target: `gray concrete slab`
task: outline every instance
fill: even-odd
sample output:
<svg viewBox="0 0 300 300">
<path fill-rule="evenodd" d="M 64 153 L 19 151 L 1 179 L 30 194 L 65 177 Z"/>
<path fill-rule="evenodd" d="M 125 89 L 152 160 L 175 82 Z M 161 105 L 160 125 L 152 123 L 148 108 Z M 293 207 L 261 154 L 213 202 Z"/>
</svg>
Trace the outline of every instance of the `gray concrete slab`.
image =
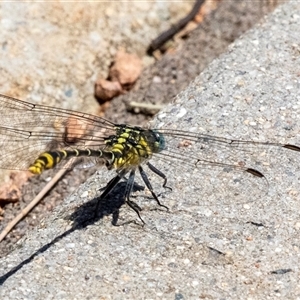
<svg viewBox="0 0 300 300">
<path fill-rule="evenodd" d="M 192 170 L 184 165 L 173 163 L 167 167 L 157 158 L 153 158 L 153 163 L 168 175 L 169 184 L 174 190 L 162 194 L 161 201 L 170 208 L 169 213 L 158 209 L 154 202 L 149 200 L 147 191 L 137 191 L 135 200 L 143 208 L 142 216 L 147 225 L 142 228 L 135 224 L 116 227 L 111 225 L 111 211 L 117 208 L 117 195 L 101 208 L 103 215 L 96 220 L 91 219 L 99 187 L 104 185 L 114 174 L 101 170 L 83 185 L 36 230 L 28 233 L 27 238 L 18 243 L 19 248 L 0 261 L 2 286 L 0 292 L 1 299 L 208 299 L 272 299 L 276 298 L 295 299 L 300 296 L 299 279 L 299 213 L 300 209 L 299 184 L 299 152 L 273 147 L 260 147 L 253 145 L 242 147 L 227 147 L 222 145 L 214 148 L 214 159 L 257 169 L 265 175 L 266 179 L 256 181 L 250 177 L 241 177 L 241 194 L 237 194 L 219 176 L 225 168 L 214 168 L 210 170 L 203 168 Z M 179 94 L 175 102 L 159 114 L 152 125 L 159 128 L 173 128 L 228 138 L 300 145 L 299 124 L 300 107 L 299 102 L 300 46 L 300 3 L 292 1 L 278 8 L 267 20 L 235 42 L 226 53 L 212 63 L 186 90 Z M 137 219 L 136 215 L 126 206 L 121 206 L 120 220 Z M 186 146 L 186 154 L 195 154 L 185 137 L 182 145 L 170 142 L 174 150 Z M 209 157 L 204 144 L 203 149 L 199 148 L 199 158 Z M 153 179 L 155 189 L 160 184 Z"/>
</svg>

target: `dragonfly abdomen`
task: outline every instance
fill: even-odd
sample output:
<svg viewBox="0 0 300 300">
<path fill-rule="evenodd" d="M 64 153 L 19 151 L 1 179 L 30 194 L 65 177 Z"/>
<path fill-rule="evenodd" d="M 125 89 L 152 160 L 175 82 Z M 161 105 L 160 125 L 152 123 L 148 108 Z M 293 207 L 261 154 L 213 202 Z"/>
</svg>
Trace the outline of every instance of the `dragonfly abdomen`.
<svg viewBox="0 0 300 300">
<path fill-rule="evenodd" d="M 95 157 L 104 158 L 108 160 L 114 159 L 114 155 L 112 152 L 108 152 L 99 150 L 87 149 L 81 150 L 83 149 L 74 149 L 70 150 L 60 150 L 45 152 L 39 155 L 39 157 L 35 160 L 33 164 L 27 169 L 34 174 L 41 174 L 45 170 L 54 168 L 58 164 L 64 159 L 68 159 L 72 157 L 87 156 L 91 156 Z"/>
</svg>

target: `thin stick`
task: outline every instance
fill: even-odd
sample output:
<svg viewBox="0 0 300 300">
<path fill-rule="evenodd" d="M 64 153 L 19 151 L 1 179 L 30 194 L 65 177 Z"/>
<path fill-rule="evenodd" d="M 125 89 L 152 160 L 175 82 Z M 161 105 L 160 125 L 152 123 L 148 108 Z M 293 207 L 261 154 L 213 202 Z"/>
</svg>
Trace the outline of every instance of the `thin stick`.
<svg viewBox="0 0 300 300">
<path fill-rule="evenodd" d="M 204 2 L 204 0 L 196 0 L 196 1 L 190 13 L 185 17 L 172 26 L 171 28 L 160 34 L 157 38 L 153 40 L 147 50 L 147 52 L 150 56 L 156 50 L 162 47 L 164 43 L 165 43 L 169 40 L 178 32 L 189 22 L 194 18 L 199 11 L 201 7 Z"/>
<path fill-rule="evenodd" d="M 161 110 L 164 106 L 164 105 L 157 104 L 145 103 L 141 103 L 133 101 L 129 102 L 127 105 L 128 110 L 133 110 L 138 109 L 144 112 L 145 113 L 153 115 Z"/>
</svg>

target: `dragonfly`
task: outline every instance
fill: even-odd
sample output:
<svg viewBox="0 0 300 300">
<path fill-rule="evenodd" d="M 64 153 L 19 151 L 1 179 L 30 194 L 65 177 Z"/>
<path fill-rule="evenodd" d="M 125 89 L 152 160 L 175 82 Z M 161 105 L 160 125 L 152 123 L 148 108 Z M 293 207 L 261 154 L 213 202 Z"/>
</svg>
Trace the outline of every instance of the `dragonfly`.
<svg viewBox="0 0 300 300">
<path fill-rule="evenodd" d="M 85 113 L 54 107 L 30 103 L 0 94 L 0 168 L 12 170 L 27 170 L 37 175 L 54 168 L 65 168 L 65 162 L 71 158 L 75 157 L 84 159 L 84 164 L 91 162 L 100 166 L 105 165 L 108 170 L 115 170 L 116 174 L 107 184 L 99 198 L 96 211 L 100 204 L 122 179 L 126 180 L 126 185 L 123 196 L 125 201 L 137 214 L 140 220 L 144 223 L 140 213 L 142 208 L 132 200 L 132 192 L 137 172 L 158 205 L 167 209 L 169 208 L 162 203 L 149 178 L 149 172 L 161 179 L 161 187 L 167 188 L 168 177 L 165 173 L 180 174 L 185 169 L 189 173 L 188 184 L 198 190 L 201 184 L 192 178 L 197 171 L 211 178 L 211 183 L 213 187 L 209 192 L 216 201 L 230 197 L 234 197 L 240 200 L 247 197 L 252 190 L 259 189 L 263 191 L 267 189 L 268 183 L 264 174 L 257 169 L 234 160 L 236 155 L 246 153 L 251 150 L 274 148 L 283 151 L 293 151 L 300 152 L 300 147 L 292 144 L 285 144 L 266 142 L 259 142 L 219 137 L 200 133 L 166 128 L 147 128 L 123 124 L 116 124 L 101 117 Z M 152 161 L 157 159 L 162 163 L 163 169 L 156 167 Z M 212 195 L 220 190 L 218 198 Z M 226 197 L 222 194 L 226 192 L 230 191 Z M 228 162 L 226 157 L 233 157 Z M 201 192 L 202 197 L 206 198 L 205 194 Z M 225 183 L 226 188 L 220 188 Z"/>
</svg>

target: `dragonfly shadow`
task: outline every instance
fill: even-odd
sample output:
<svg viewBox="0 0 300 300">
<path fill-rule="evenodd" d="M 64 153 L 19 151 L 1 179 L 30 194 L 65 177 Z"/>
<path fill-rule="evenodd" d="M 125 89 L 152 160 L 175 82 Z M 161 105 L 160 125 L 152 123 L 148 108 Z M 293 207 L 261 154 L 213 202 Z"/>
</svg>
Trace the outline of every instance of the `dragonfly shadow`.
<svg viewBox="0 0 300 300">
<path fill-rule="evenodd" d="M 121 226 L 124 224 L 117 224 L 118 222 L 119 210 L 122 205 L 125 204 L 124 191 L 126 186 L 126 182 L 119 182 L 115 187 L 105 198 L 101 199 L 101 196 L 93 198 L 93 199 L 79 207 L 75 212 L 70 215 L 67 219 L 72 220 L 73 224 L 71 228 L 56 237 L 51 241 L 38 249 L 30 256 L 24 260 L 7 272 L 0 277 L 0 286 L 9 278 L 19 271 L 22 267 L 28 264 L 35 258 L 40 254 L 45 252 L 58 242 L 73 232 L 77 230 L 81 230 L 89 225 L 93 224 L 101 219 L 105 216 L 112 215 L 112 224 Z M 139 190 L 144 189 L 144 187 L 134 184 L 133 188 L 133 192 Z M 101 201 L 97 214 L 95 214 L 95 211 L 98 201 Z M 124 223 L 125 224 L 136 222 L 132 221 Z"/>
<path fill-rule="evenodd" d="M 101 195 L 98 196 L 86 203 L 81 206 L 67 218 L 73 222 L 72 228 L 76 229 L 82 229 L 89 225 L 93 224 L 106 216 L 112 215 L 112 225 L 123 225 L 118 223 L 119 217 L 119 210 L 125 203 L 124 193 L 126 186 L 126 182 L 119 182 L 114 188 L 105 198 L 101 199 Z M 144 187 L 134 183 L 132 192 L 144 190 Z M 96 209 L 99 201 L 99 206 L 97 212 Z M 125 224 L 130 223 L 126 222 Z"/>
</svg>

